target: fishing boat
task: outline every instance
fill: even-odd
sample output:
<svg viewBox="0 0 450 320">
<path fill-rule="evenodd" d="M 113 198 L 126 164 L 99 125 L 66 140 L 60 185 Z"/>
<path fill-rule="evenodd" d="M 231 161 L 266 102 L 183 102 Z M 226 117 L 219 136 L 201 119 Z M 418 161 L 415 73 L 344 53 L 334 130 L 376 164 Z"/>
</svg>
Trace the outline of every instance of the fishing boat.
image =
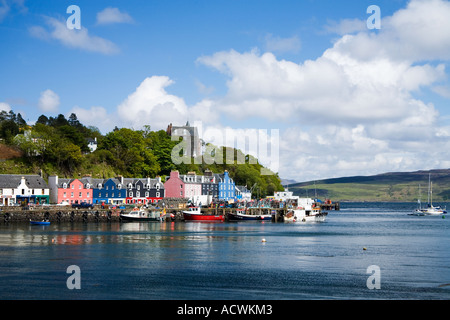
<svg viewBox="0 0 450 320">
<path fill-rule="evenodd" d="M 287 222 L 324 222 L 328 212 L 324 212 L 319 209 L 321 208 L 312 208 L 308 209 L 304 207 L 298 207 L 288 210 L 288 211 L 284 217 L 284 221 Z"/>
<path fill-rule="evenodd" d="M 50 225 L 50 221 L 48 220 L 36 221 L 30 220 L 30 224 L 33 225 Z"/>
<path fill-rule="evenodd" d="M 272 219 L 272 214 L 250 214 L 246 213 L 245 209 L 241 209 L 240 211 L 239 209 L 235 211 L 237 212 L 235 213 L 229 213 L 228 217 L 230 221 L 271 221 Z"/>
<path fill-rule="evenodd" d="M 130 212 L 126 213 L 122 213 L 120 214 L 120 218 L 124 221 L 144 222 L 153 221 L 159 221 L 161 220 L 160 213 L 155 211 L 148 211 L 142 208 L 134 207 Z"/>
<path fill-rule="evenodd" d="M 315 200 L 311 198 L 300 198 L 296 197 L 291 201 L 287 204 L 287 212 L 284 216 L 284 222 L 324 222 L 328 213 L 321 210 L 321 208 Z"/>
<path fill-rule="evenodd" d="M 447 213 L 446 208 L 442 208 L 439 206 L 433 206 L 432 201 L 432 188 L 431 175 L 429 174 L 428 196 L 428 203 L 426 207 L 422 209 L 420 198 L 420 184 L 419 187 L 419 191 L 418 208 L 415 209 L 411 215 L 419 216 L 432 215 L 440 215 L 445 214 Z"/>
<path fill-rule="evenodd" d="M 223 215 L 219 215 L 203 214 L 200 207 L 191 207 L 187 210 L 183 211 L 182 210 L 185 221 L 224 221 L 224 217 Z"/>
</svg>

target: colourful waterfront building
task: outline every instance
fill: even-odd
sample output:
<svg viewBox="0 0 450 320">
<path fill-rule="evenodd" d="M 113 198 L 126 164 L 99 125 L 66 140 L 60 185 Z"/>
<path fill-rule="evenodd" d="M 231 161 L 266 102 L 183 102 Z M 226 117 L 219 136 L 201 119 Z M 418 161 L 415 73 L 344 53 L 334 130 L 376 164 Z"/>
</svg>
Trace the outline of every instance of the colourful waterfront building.
<svg viewBox="0 0 450 320">
<path fill-rule="evenodd" d="M 126 194 L 126 204 L 154 204 L 161 200 L 165 197 L 165 186 L 162 182 L 160 177 L 156 177 L 155 179 L 151 178 L 143 178 L 139 179 L 133 178 L 128 178 L 122 179 L 127 189 Z"/>
<path fill-rule="evenodd" d="M 226 169 L 222 178 L 219 182 L 219 200 L 230 201 L 234 200 L 235 198 L 235 184 L 233 180 L 229 175 L 227 170 Z"/>
<path fill-rule="evenodd" d="M 50 191 L 48 185 L 42 177 L 38 175 L 26 175 L 4 174 L 0 174 L 0 205 L 3 206 L 13 205 L 17 203 L 24 204 L 40 204 L 49 203 L 49 197 Z"/>
<path fill-rule="evenodd" d="M 105 180 L 96 181 L 93 192 L 93 204 L 122 204 L 126 202 L 126 188 L 120 180 L 116 178 L 103 179 Z"/>
<path fill-rule="evenodd" d="M 60 178 L 57 176 L 49 176 L 50 200 L 51 202 L 60 204 L 63 203 L 71 204 L 84 203 L 93 203 L 93 187 L 90 180 L 88 178 L 76 179 L 72 179 Z"/>
<path fill-rule="evenodd" d="M 181 179 L 178 171 L 172 171 L 164 184 L 165 192 L 165 197 L 185 198 L 185 182 Z"/>
</svg>

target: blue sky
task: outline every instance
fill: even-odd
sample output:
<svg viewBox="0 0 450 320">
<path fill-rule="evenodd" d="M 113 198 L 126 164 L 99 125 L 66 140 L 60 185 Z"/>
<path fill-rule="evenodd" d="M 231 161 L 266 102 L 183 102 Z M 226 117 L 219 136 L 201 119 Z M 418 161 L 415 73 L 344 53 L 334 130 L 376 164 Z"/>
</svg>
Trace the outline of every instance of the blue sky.
<svg viewBox="0 0 450 320">
<path fill-rule="evenodd" d="M 201 121 L 204 128 L 228 128 L 245 135 L 245 129 L 279 129 L 281 138 L 276 142 L 280 157 L 273 167 L 281 176 L 299 181 L 349 175 L 450 167 L 447 141 L 450 134 L 450 86 L 448 80 L 450 52 L 450 21 L 445 14 L 450 13 L 450 3 L 444 0 L 382 1 L 274 1 L 270 0 L 146 1 L 48 1 L 0 0 L 0 109 L 18 111 L 32 124 L 42 113 L 51 116 L 75 112 L 84 124 L 98 126 L 105 134 L 115 126 L 139 128 L 148 123 L 154 129 L 164 129 L 169 122 Z M 365 11 L 372 3 L 381 8 L 381 30 L 367 30 L 366 21 L 370 15 Z M 65 26 L 70 14 L 65 12 L 69 5 L 79 5 L 81 12 L 81 30 L 69 30 Z M 433 157 L 427 156 L 427 148 L 433 148 Z"/>
</svg>

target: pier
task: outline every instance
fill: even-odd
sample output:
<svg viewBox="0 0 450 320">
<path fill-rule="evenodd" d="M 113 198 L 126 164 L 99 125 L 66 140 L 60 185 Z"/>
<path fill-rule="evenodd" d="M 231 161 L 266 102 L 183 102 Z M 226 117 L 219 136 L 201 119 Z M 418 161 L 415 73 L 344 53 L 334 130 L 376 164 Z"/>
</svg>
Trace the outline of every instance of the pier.
<svg viewBox="0 0 450 320">
<path fill-rule="evenodd" d="M 81 209 L 50 207 L 48 208 L 39 208 L 27 209 L 19 207 L 4 207 L 0 214 L 0 222 L 7 223 L 36 221 L 47 220 L 51 222 L 82 222 L 86 223 L 95 222 L 121 222 L 120 214 L 129 211 L 121 209 L 105 209 L 101 208 L 87 209 Z M 287 209 L 285 208 L 249 208 L 246 212 L 253 215 L 272 214 L 272 222 L 282 222 Z M 234 208 L 202 208 L 202 213 L 212 215 L 223 215 L 226 222 L 230 213 L 236 213 L 238 209 Z M 166 216 L 164 220 L 168 222 L 179 221 L 184 221 L 182 209 L 166 209 Z M 151 211 L 157 211 L 162 212 L 163 209 L 148 209 Z M 173 217 L 169 216 L 173 213 Z"/>
<path fill-rule="evenodd" d="M 26 207 L 19 207 L 13 206 L 0 208 L 0 222 L 6 223 L 15 222 L 28 222 L 31 220 L 48 220 L 51 222 L 82 222 L 86 223 L 93 222 L 121 222 L 120 214 L 127 212 L 132 209 L 125 209 L 96 206 L 92 209 L 77 209 L 70 207 L 64 207 L 56 206 Z M 256 208 L 247 208 L 246 214 L 259 216 L 264 215 L 272 215 L 272 222 L 283 222 L 286 214 L 289 209 L 286 207 L 281 208 L 260 207 Z M 235 208 L 217 207 L 215 208 L 202 208 L 202 213 L 212 215 L 223 215 L 225 221 L 229 221 L 229 215 L 235 213 L 243 209 Z M 166 222 L 180 221 L 184 221 L 182 210 L 186 210 L 185 206 L 174 206 L 165 209 L 166 214 L 164 217 Z M 339 202 L 329 204 L 320 204 L 320 211 L 340 210 Z M 163 208 L 152 209 L 148 210 L 162 212 Z"/>
</svg>

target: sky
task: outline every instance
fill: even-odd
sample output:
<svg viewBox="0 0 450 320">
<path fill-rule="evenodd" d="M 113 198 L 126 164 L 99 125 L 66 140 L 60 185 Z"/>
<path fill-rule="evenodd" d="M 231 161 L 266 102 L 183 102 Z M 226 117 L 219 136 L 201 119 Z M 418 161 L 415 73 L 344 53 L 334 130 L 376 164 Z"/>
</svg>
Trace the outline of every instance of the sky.
<svg viewBox="0 0 450 320">
<path fill-rule="evenodd" d="M 85 1 L 81 0 L 62 1 L 0 0 L 0 110 L 19 112 L 30 125 L 42 114 L 51 116 L 75 114 L 84 125 L 97 126 L 105 135 L 116 126 L 137 129 L 149 124 L 152 130 L 166 129 L 168 124 L 181 125 L 187 121 L 198 126 L 205 141 L 220 145 L 240 146 L 285 179 L 307 181 L 346 176 L 445 168 L 450 168 L 450 88 L 449 73 L 450 51 L 450 2 L 442 0 L 362 0 L 344 1 L 322 0 L 226 0 Z M 68 9 L 72 5 L 78 6 L 80 14 Z M 379 20 L 376 11 L 368 10 L 374 4 L 379 10 Z M 80 29 L 73 28 L 78 21 Z"/>
</svg>

